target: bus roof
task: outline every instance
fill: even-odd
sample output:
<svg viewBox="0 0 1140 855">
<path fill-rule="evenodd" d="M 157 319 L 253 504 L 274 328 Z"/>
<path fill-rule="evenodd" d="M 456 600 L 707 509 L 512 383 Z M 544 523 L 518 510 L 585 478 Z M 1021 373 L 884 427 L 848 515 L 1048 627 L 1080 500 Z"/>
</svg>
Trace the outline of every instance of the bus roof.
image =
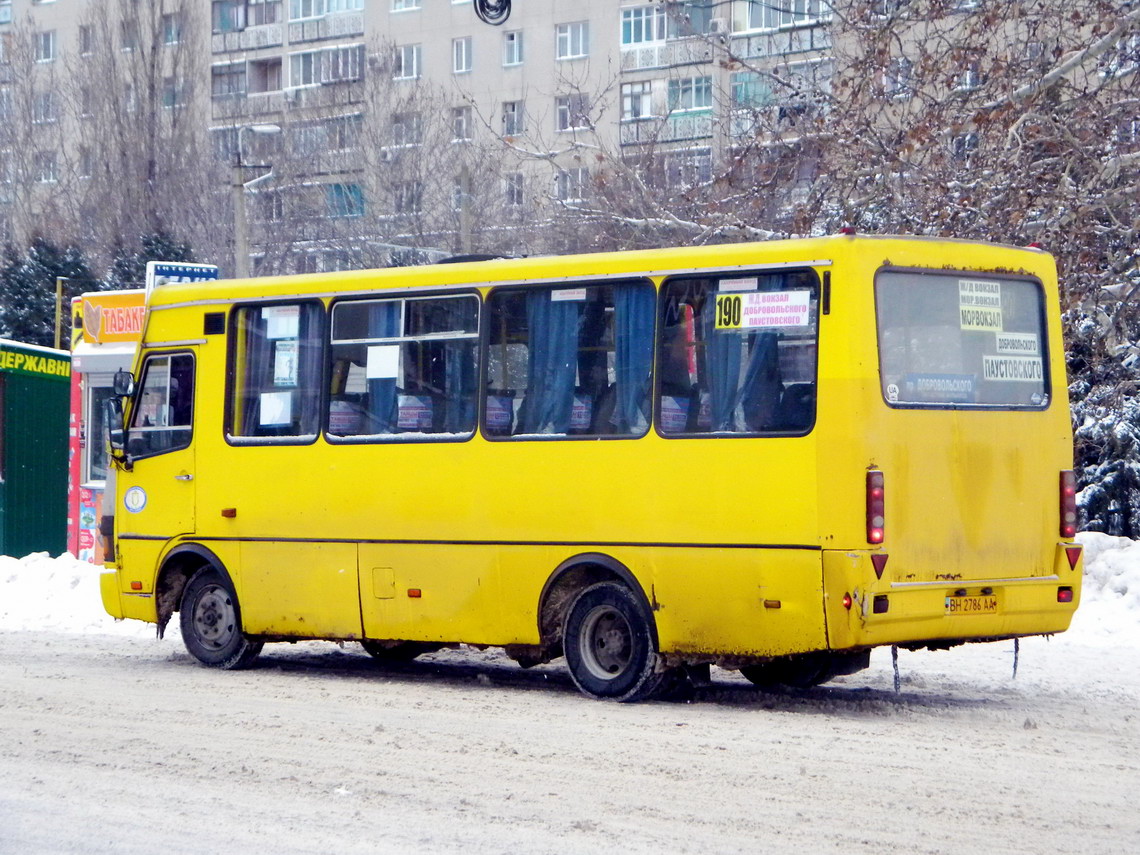
<svg viewBox="0 0 1140 855">
<path fill-rule="evenodd" d="M 826 266 L 853 253 L 885 254 L 882 263 L 917 264 L 916 258 L 927 259 L 923 265 L 1009 272 L 1012 251 L 1023 255 L 1022 270 L 1039 271 L 1043 262 L 1052 265 L 1052 257 L 1040 249 L 934 237 L 870 235 L 832 235 L 820 237 L 753 242 L 484 260 L 453 263 L 220 280 L 165 285 L 152 292 L 149 305 L 154 308 L 193 304 L 227 304 L 242 300 L 341 295 L 390 289 L 411 290 L 528 283 L 581 282 L 625 275 L 662 276 L 715 267 L 720 270 L 781 266 Z"/>
</svg>

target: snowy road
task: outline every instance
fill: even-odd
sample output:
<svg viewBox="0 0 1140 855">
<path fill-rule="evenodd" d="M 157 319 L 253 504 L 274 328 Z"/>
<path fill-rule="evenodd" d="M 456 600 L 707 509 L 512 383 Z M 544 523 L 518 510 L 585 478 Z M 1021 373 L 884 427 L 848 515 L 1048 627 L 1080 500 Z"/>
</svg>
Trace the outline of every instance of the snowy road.
<svg viewBox="0 0 1140 855">
<path fill-rule="evenodd" d="M 356 647 L 317 643 L 269 646 L 254 671 L 223 673 L 200 667 L 186 654 L 176 632 L 162 642 L 137 635 L 0 631 L 0 845 L 1 853 L 271 852 L 276 853 L 462 852 L 466 853 L 725 852 L 960 853 L 1134 853 L 1140 850 L 1140 672 L 1136 649 L 1037 639 L 1022 644 L 1020 674 L 1010 681 L 1011 645 L 978 645 L 941 653 L 901 654 L 902 693 L 893 694 L 889 653 L 877 650 L 870 670 L 803 694 L 761 695 L 725 671 L 692 703 L 607 704 L 580 697 L 558 667 L 523 671 L 490 652 L 450 651 L 392 671 L 377 666 Z"/>
</svg>

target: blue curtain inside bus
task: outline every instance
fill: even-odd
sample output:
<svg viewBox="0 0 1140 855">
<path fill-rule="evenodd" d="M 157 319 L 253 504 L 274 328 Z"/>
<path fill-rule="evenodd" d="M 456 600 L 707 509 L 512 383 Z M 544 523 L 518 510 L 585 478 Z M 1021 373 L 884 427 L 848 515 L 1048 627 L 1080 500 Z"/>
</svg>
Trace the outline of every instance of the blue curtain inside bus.
<svg viewBox="0 0 1140 855">
<path fill-rule="evenodd" d="M 706 370 L 709 376 L 708 388 L 711 401 L 711 431 L 729 431 L 734 429 L 733 416 L 737 401 L 737 391 L 739 384 L 743 337 L 737 330 L 715 329 L 715 304 L 717 292 L 711 290 L 707 296 L 702 314 L 702 334 L 706 344 Z"/>
<path fill-rule="evenodd" d="M 393 378 L 369 378 L 367 382 L 368 392 L 367 406 L 365 412 L 366 426 L 364 432 L 370 434 L 391 433 L 396 425 L 397 379 Z M 400 305 L 398 301 L 376 303 L 369 305 L 368 322 L 368 333 L 371 338 L 391 338 L 399 335 Z"/>
<path fill-rule="evenodd" d="M 476 362 L 472 354 L 474 346 L 470 341 L 445 342 L 445 416 L 443 430 L 450 433 L 465 433 L 471 431 L 474 427 L 476 415 L 476 387 L 477 381 Z"/>
<path fill-rule="evenodd" d="M 573 402 L 577 360 L 579 322 L 582 302 L 573 300 L 552 300 L 551 291 L 527 293 L 527 317 L 529 334 L 527 395 L 520 413 L 521 432 L 526 434 L 547 433 L 565 434 L 569 431 Z"/>
<path fill-rule="evenodd" d="M 750 353 L 744 380 L 740 390 L 740 400 L 747 429 L 752 431 L 773 428 L 783 389 L 778 358 L 778 335 L 773 332 L 749 334 Z"/>
<path fill-rule="evenodd" d="M 614 425 L 618 433 L 640 433 L 648 422 L 647 411 L 650 377 L 652 366 L 655 311 L 655 295 L 652 287 L 643 284 L 617 285 L 614 289 L 614 329 L 615 349 L 614 356 L 617 392 L 617 402 L 614 415 Z"/>
</svg>

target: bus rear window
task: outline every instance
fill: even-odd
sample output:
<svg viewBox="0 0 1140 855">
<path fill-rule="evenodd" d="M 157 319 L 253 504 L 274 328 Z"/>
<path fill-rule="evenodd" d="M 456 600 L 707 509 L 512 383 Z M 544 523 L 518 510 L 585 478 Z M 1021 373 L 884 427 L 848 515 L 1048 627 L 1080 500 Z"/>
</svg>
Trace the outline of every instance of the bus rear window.
<svg viewBox="0 0 1140 855">
<path fill-rule="evenodd" d="M 875 283 L 882 394 L 891 407 L 967 407 L 1044 408 L 1049 397 L 1042 290 L 1037 281 L 971 273 L 954 274 L 901 270 L 880 272 Z"/>
</svg>

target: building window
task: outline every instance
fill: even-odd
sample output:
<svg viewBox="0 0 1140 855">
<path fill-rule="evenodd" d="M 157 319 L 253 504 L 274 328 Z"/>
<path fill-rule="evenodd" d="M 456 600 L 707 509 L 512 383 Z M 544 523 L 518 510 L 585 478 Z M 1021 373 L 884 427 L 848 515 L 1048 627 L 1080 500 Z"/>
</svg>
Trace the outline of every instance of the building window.
<svg viewBox="0 0 1140 855">
<path fill-rule="evenodd" d="M 248 68 L 248 82 L 249 92 L 252 94 L 281 91 L 283 85 L 282 72 L 282 61 L 280 57 L 275 57 L 270 59 L 251 61 Z"/>
<path fill-rule="evenodd" d="M 509 173 L 504 180 L 505 204 L 514 208 L 524 205 L 524 177 L 522 173 Z"/>
<path fill-rule="evenodd" d="M 34 154 L 33 168 L 35 180 L 39 183 L 55 183 L 58 179 L 57 153 L 53 151 L 41 151 Z"/>
<path fill-rule="evenodd" d="M 246 94 L 246 68 L 243 62 L 211 66 L 211 97 L 215 99 L 238 97 Z"/>
<path fill-rule="evenodd" d="M 770 105 L 773 101 L 771 88 L 766 78 L 757 72 L 749 71 L 732 73 L 731 82 L 731 104 L 733 109 L 740 110 L 750 110 L 759 109 Z"/>
<path fill-rule="evenodd" d="M 172 108 L 183 105 L 182 88 L 174 76 L 164 77 L 162 93 L 162 103 L 164 108 Z"/>
<path fill-rule="evenodd" d="M 708 109 L 712 107 L 712 81 L 711 76 L 694 77 L 669 80 L 668 99 L 670 112 L 676 112 Z"/>
<path fill-rule="evenodd" d="M 781 27 L 802 25 L 815 22 L 828 13 L 827 0 L 782 0 L 778 3 L 771 0 L 746 0 L 747 5 L 745 12 L 744 29 L 750 30 L 763 29 L 775 29 Z"/>
<path fill-rule="evenodd" d="M 320 78 L 322 83 L 329 83 L 343 81 L 357 81 L 363 79 L 364 55 L 364 45 L 352 45 L 328 49 L 323 52 Z"/>
<path fill-rule="evenodd" d="M 91 178 L 94 170 L 94 159 L 92 151 L 89 146 L 81 146 L 79 152 L 78 170 L 80 178 Z"/>
<path fill-rule="evenodd" d="M 508 31 L 503 34 L 503 66 L 514 66 L 523 63 L 523 31 Z"/>
<path fill-rule="evenodd" d="M 363 192 L 360 186 L 356 184 L 338 184 L 329 184 L 326 193 L 328 216 L 335 218 L 355 218 L 364 216 L 364 201 Z"/>
<path fill-rule="evenodd" d="M 954 82 L 953 89 L 958 92 L 967 92 L 972 91 L 980 87 L 983 81 L 980 73 L 976 64 L 971 63 L 966 69 L 959 73 Z"/>
<path fill-rule="evenodd" d="M 139 44 L 139 36 L 138 23 L 135 19 L 120 21 L 120 46 L 122 51 L 133 51 L 137 49 Z"/>
<path fill-rule="evenodd" d="M 320 81 L 320 51 L 311 51 L 310 52 L 300 53 L 290 55 L 290 87 L 297 87 L 318 85 Z"/>
<path fill-rule="evenodd" d="M 473 139 L 473 130 L 472 109 L 469 105 L 452 108 L 452 135 L 453 141 L 466 141 Z"/>
<path fill-rule="evenodd" d="M 326 0 L 291 0 L 290 5 L 290 20 L 299 20 L 315 18 L 325 16 L 327 9 L 327 5 Z"/>
<path fill-rule="evenodd" d="M 503 103 L 502 117 L 503 131 L 503 136 L 519 136 L 525 132 L 525 113 L 523 101 L 509 101 Z"/>
<path fill-rule="evenodd" d="M 622 120 L 631 121 L 646 118 L 652 116 L 652 107 L 651 103 L 652 81 L 642 81 L 622 85 L 621 89 L 622 101 Z"/>
<path fill-rule="evenodd" d="M 566 202 L 576 202 L 584 199 L 589 180 L 589 174 L 588 169 L 581 167 L 565 170 L 560 170 L 557 174 L 555 180 L 555 190 L 557 201 Z"/>
<path fill-rule="evenodd" d="M 34 124 L 45 124 L 57 122 L 57 113 L 54 92 L 48 90 L 47 92 L 37 93 L 33 100 L 32 120 Z"/>
<path fill-rule="evenodd" d="M 281 19 L 281 0 L 248 0 L 246 12 L 249 26 L 258 26 L 279 23 Z"/>
<path fill-rule="evenodd" d="M 573 23 L 562 24 L 556 25 L 556 59 L 561 60 L 575 59 L 588 56 L 589 40 L 589 26 L 587 21 Z"/>
<path fill-rule="evenodd" d="M 951 140 L 951 154 L 953 159 L 961 161 L 969 161 L 978 148 L 979 144 L 979 138 L 977 133 L 972 131 L 967 133 L 954 136 Z"/>
<path fill-rule="evenodd" d="M 94 47 L 94 30 L 92 25 L 80 25 L 78 35 L 79 49 L 79 53 L 84 56 L 92 55 Z"/>
<path fill-rule="evenodd" d="M 12 9 L 11 0 L 0 0 L 0 24 L 6 24 L 12 22 Z"/>
<path fill-rule="evenodd" d="M 333 13 L 351 11 L 360 11 L 363 7 L 363 0 L 327 0 L 326 7 L 328 13 Z"/>
<path fill-rule="evenodd" d="M 163 14 L 161 22 L 163 45 L 174 45 L 180 42 L 181 34 L 181 16 L 177 13 Z"/>
<path fill-rule="evenodd" d="M 571 95 L 556 97 L 556 130 L 563 131 L 590 127 L 589 110 L 589 102 L 585 95 L 579 93 Z"/>
<path fill-rule="evenodd" d="M 395 189 L 394 207 L 397 214 L 413 214 L 418 213 L 422 210 L 423 184 L 419 181 L 406 181 L 397 185 Z"/>
<path fill-rule="evenodd" d="M 392 12 L 398 12 L 411 10 L 421 8 L 421 0 L 392 0 Z"/>
<path fill-rule="evenodd" d="M 419 79 L 421 71 L 421 44 L 396 46 L 395 51 L 395 79 Z"/>
<path fill-rule="evenodd" d="M 338 152 L 358 150 L 362 123 L 362 116 L 357 114 L 331 118 L 325 122 L 327 150 Z"/>
<path fill-rule="evenodd" d="M 245 26 L 245 15 L 246 3 L 239 0 L 216 0 L 212 4 L 212 33 L 218 33 L 237 32 L 243 30 Z"/>
<path fill-rule="evenodd" d="M 664 5 L 655 4 L 644 6 L 622 8 L 621 41 L 622 46 L 633 46 L 666 41 L 666 13 Z"/>
<path fill-rule="evenodd" d="M 457 74 L 470 72 L 472 69 L 472 40 L 470 36 L 453 39 L 453 73 Z"/>
<path fill-rule="evenodd" d="M 41 63 L 52 62 L 56 57 L 56 35 L 54 30 L 50 30 L 37 33 L 34 36 L 34 61 Z"/>
<path fill-rule="evenodd" d="M 884 92 L 887 97 L 904 97 L 911 94 L 911 84 L 913 64 L 909 59 L 901 57 L 891 59 L 884 74 Z"/>
<path fill-rule="evenodd" d="M 400 112 L 392 115 L 392 145 L 397 146 L 417 146 L 423 143 L 423 129 L 422 114 L 418 112 Z"/>
</svg>

